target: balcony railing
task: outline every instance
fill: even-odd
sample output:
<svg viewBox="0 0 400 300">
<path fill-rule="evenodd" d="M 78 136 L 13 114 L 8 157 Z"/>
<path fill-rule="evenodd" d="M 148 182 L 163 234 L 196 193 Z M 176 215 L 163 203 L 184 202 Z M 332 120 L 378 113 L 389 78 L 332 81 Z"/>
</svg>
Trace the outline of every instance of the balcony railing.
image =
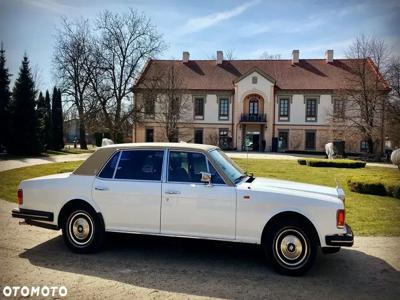
<svg viewBox="0 0 400 300">
<path fill-rule="evenodd" d="M 241 114 L 241 117 L 240 121 L 243 122 L 266 122 L 266 114 L 256 114 L 258 115 L 252 114 Z"/>
</svg>

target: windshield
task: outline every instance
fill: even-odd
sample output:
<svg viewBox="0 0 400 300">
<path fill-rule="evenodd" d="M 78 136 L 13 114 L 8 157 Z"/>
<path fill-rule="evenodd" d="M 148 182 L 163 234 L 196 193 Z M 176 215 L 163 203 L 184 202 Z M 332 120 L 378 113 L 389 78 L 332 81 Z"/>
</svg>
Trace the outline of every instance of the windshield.
<svg viewBox="0 0 400 300">
<path fill-rule="evenodd" d="M 215 163 L 219 166 L 227 177 L 233 182 L 237 183 L 238 181 L 246 176 L 243 171 L 240 167 L 236 165 L 236 163 L 231 160 L 225 153 L 218 149 L 217 149 L 210 151 L 210 155 Z"/>
</svg>

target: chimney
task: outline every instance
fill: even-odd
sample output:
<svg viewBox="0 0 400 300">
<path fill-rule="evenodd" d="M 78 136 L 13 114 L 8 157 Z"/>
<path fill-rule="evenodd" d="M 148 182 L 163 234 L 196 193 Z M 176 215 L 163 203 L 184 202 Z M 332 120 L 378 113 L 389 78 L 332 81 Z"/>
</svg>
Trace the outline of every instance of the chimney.
<svg viewBox="0 0 400 300">
<path fill-rule="evenodd" d="M 183 53 L 182 60 L 183 63 L 187 63 L 189 62 L 190 54 L 188 51 L 184 51 Z"/>
<path fill-rule="evenodd" d="M 223 60 L 223 52 L 221 51 L 217 51 L 217 58 L 216 62 L 218 66 L 219 65 L 222 64 Z"/>
<path fill-rule="evenodd" d="M 326 50 L 325 55 L 326 63 L 333 63 L 333 59 L 334 51 L 332 50 Z"/>
<path fill-rule="evenodd" d="M 292 53 L 292 65 L 299 63 L 299 50 L 293 50 Z"/>
</svg>

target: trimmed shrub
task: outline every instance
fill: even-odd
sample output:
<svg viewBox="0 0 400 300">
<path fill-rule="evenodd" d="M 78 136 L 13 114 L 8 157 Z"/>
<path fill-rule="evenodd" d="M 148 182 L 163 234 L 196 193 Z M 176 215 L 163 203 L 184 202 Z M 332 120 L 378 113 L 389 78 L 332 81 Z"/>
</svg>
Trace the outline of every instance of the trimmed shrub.
<svg viewBox="0 0 400 300">
<path fill-rule="evenodd" d="M 322 167 L 343 168 L 363 168 L 366 166 L 366 162 L 358 161 L 343 159 L 327 160 L 329 159 L 299 159 L 298 162 L 301 165 L 307 165 L 313 167 Z"/>
<path fill-rule="evenodd" d="M 366 194 L 395 197 L 400 199 L 400 181 L 396 178 L 372 178 L 365 176 L 356 176 L 349 178 L 347 182 L 348 186 L 351 191 Z"/>
<path fill-rule="evenodd" d="M 298 164 L 302 165 L 306 165 L 307 163 L 306 159 L 298 159 Z"/>
</svg>

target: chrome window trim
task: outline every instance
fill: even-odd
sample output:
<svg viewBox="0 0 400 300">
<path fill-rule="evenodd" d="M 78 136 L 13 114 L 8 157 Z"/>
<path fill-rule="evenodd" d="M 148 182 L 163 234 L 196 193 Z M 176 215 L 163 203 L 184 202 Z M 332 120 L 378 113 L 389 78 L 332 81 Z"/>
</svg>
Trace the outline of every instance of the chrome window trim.
<svg viewBox="0 0 400 300">
<path fill-rule="evenodd" d="M 117 163 L 115 167 L 112 179 L 115 179 L 116 172 L 118 168 L 122 154 L 123 150 L 122 152 L 121 150 L 118 158 Z"/>
</svg>

